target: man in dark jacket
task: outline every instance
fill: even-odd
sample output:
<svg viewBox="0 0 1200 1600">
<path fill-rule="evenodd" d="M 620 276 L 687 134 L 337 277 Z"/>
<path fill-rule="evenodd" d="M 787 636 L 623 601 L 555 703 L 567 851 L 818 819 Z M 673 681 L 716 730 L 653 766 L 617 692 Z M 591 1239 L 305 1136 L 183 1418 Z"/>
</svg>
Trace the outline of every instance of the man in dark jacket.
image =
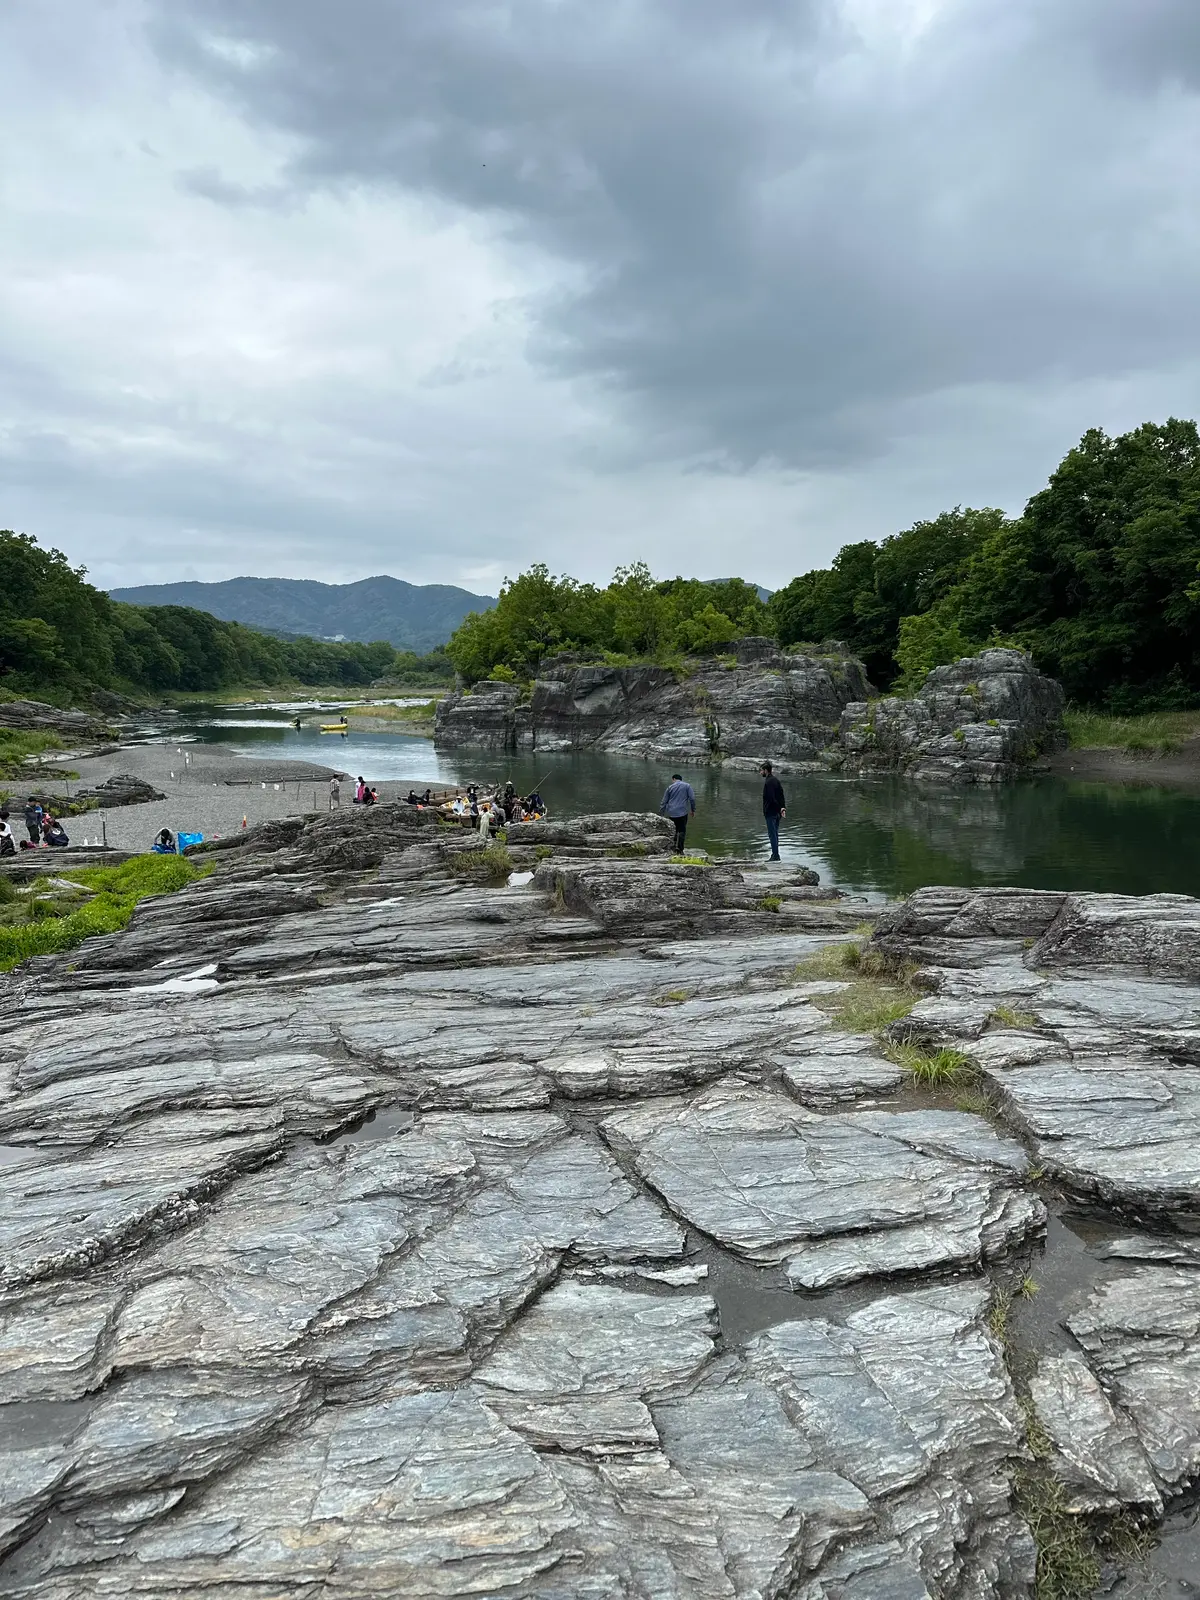
<svg viewBox="0 0 1200 1600">
<path fill-rule="evenodd" d="M 43 813 L 43 809 L 35 796 L 30 796 L 24 808 L 24 819 L 30 844 L 37 845 L 41 843 L 41 828 Z"/>
<path fill-rule="evenodd" d="M 780 861 L 779 846 L 779 824 L 786 814 L 785 797 L 781 782 L 773 775 L 772 762 L 764 761 L 761 767 L 761 772 L 764 779 L 763 800 L 763 810 L 771 851 L 770 861 Z"/>
<path fill-rule="evenodd" d="M 695 795 L 691 785 L 685 782 L 679 774 L 674 774 L 665 792 L 659 810 L 673 822 L 675 829 L 675 854 L 683 853 L 689 817 L 694 816 L 696 808 Z"/>
</svg>

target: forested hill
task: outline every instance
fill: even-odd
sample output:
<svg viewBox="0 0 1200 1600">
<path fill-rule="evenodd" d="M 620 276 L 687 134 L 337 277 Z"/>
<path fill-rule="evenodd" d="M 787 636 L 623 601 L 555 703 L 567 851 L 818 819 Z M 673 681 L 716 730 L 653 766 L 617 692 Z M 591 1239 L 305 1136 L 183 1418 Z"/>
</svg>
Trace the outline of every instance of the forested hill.
<svg viewBox="0 0 1200 1600">
<path fill-rule="evenodd" d="M 398 652 L 388 641 L 333 643 L 307 637 L 275 638 L 199 610 L 176 605 L 138 606 L 119 602 L 87 582 L 83 569 L 72 568 L 61 552 L 40 547 L 34 537 L 0 530 L 0 693 L 44 699 L 86 699 L 97 690 L 156 695 L 174 690 L 200 691 L 295 682 L 317 685 L 363 685 L 381 677 L 433 684 L 453 676 L 445 655 Z"/>
<path fill-rule="evenodd" d="M 443 645 L 468 613 L 488 610 L 496 599 L 447 585 L 415 585 L 387 575 L 341 585 L 299 579 L 242 577 L 219 582 L 180 582 L 111 590 L 113 600 L 144 606 L 175 605 L 203 610 L 220 619 L 282 633 L 329 639 L 337 637 L 364 642 L 385 640 L 398 649 L 426 652 Z"/>
</svg>

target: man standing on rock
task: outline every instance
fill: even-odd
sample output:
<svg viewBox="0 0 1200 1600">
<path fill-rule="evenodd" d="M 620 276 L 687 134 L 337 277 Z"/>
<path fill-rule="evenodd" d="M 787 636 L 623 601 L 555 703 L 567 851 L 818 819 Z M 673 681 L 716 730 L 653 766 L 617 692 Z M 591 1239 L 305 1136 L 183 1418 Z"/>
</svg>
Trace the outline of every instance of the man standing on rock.
<svg viewBox="0 0 1200 1600">
<path fill-rule="evenodd" d="M 785 798 L 783 789 L 779 779 L 774 776 L 771 761 L 764 761 L 761 766 L 761 773 L 764 779 L 763 800 L 763 811 L 771 850 L 770 861 L 777 861 L 781 859 L 779 852 L 779 824 L 786 814 Z"/>
<path fill-rule="evenodd" d="M 694 816 L 696 809 L 695 795 L 691 785 L 683 781 L 681 775 L 675 774 L 665 792 L 659 810 L 671 820 L 675 829 L 675 854 L 683 853 L 689 817 Z"/>
<path fill-rule="evenodd" d="M 330 779 L 329 784 L 329 809 L 340 808 L 340 779 L 338 774 L 334 774 Z"/>
</svg>

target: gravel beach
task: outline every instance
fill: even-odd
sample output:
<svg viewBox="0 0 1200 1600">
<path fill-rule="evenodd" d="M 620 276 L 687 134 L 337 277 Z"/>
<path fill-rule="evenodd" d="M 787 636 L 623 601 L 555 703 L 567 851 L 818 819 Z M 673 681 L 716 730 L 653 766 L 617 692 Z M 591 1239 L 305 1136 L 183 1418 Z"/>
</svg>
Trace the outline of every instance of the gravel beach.
<svg viewBox="0 0 1200 1600">
<path fill-rule="evenodd" d="M 67 821 L 73 847 L 105 835 L 108 845 L 125 850 L 148 850 L 160 829 L 203 833 L 206 838 L 225 835 L 239 829 L 244 815 L 250 824 L 273 818 L 329 809 L 328 779 L 336 772 L 342 777 L 341 805 L 352 805 L 354 779 L 339 769 L 315 762 L 237 756 L 211 745 L 140 744 L 128 746 L 90 758 L 73 757 L 64 763 L 81 776 L 70 784 L 72 793 L 120 773 L 134 774 L 165 793 L 165 800 L 92 812 Z M 414 785 L 423 790 L 427 784 L 399 780 L 375 785 L 381 800 L 399 799 Z"/>
</svg>

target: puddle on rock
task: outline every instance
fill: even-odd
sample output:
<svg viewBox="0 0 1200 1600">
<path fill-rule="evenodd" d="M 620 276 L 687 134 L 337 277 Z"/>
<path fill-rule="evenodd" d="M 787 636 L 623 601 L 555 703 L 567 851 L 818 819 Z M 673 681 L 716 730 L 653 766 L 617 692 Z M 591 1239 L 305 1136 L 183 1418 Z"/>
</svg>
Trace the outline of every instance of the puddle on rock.
<svg viewBox="0 0 1200 1600">
<path fill-rule="evenodd" d="M 0 1145 L 0 1168 L 13 1168 L 37 1163 L 45 1159 L 46 1151 L 36 1146 Z"/>
<path fill-rule="evenodd" d="M 319 1144 L 329 1147 L 346 1143 L 374 1142 L 384 1140 L 399 1132 L 408 1131 L 413 1125 L 416 1116 L 410 1108 L 393 1106 L 370 1111 L 362 1118 L 327 1138 L 317 1139 Z"/>
<path fill-rule="evenodd" d="M 742 1345 L 759 1332 L 785 1321 L 821 1318 L 840 1323 L 852 1311 L 882 1293 L 879 1281 L 871 1279 L 847 1288 L 813 1293 L 791 1290 L 782 1267 L 755 1266 L 709 1238 L 689 1229 L 685 1261 L 705 1265 L 709 1271 L 701 1286 L 716 1302 L 722 1336 L 727 1347 Z"/>
<path fill-rule="evenodd" d="M 1161 1529 L 1158 1543 L 1143 1560 L 1127 1564 L 1120 1573 L 1107 1574 L 1096 1595 L 1107 1600 L 1195 1600 L 1200 1594 L 1200 1508 L 1193 1507 L 1186 1511 L 1168 1516 Z"/>
<path fill-rule="evenodd" d="M 1118 1220 L 1052 1204 L 1048 1217 L 1044 1243 L 1034 1247 L 1029 1262 L 1028 1274 L 1037 1287 L 1032 1295 L 1015 1294 L 1010 1310 L 1010 1326 L 1014 1343 L 1026 1358 L 1061 1350 L 1078 1349 L 1064 1324 L 1065 1318 L 1082 1308 L 1094 1288 L 1129 1265 L 1101 1258 L 1102 1246 L 1138 1231 Z"/>
</svg>

